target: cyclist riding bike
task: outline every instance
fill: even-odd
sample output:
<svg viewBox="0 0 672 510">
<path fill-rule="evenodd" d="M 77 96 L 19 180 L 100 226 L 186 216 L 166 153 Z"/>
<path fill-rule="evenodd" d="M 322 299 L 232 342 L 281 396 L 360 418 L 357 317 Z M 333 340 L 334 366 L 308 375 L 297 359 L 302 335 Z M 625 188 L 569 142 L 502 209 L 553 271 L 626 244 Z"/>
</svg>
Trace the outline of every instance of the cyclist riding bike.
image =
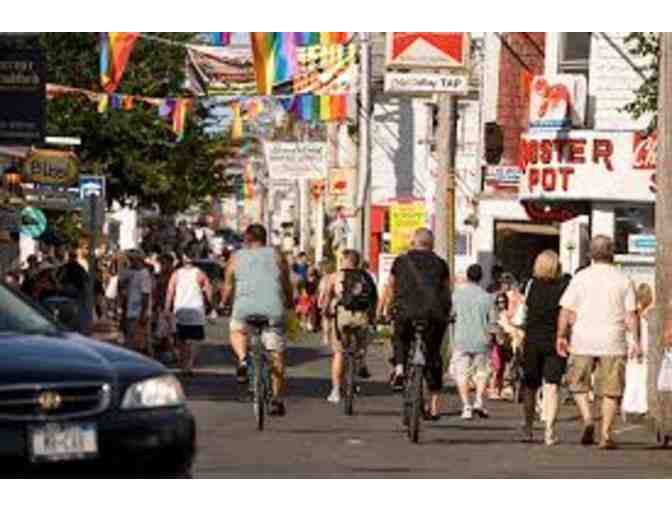
<svg viewBox="0 0 672 510">
<path fill-rule="evenodd" d="M 293 294 L 287 261 L 279 250 L 267 245 L 267 231 L 262 225 L 254 224 L 247 228 L 244 235 L 245 247 L 232 256 L 227 266 L 222 295 L 222 303 L 228 303 L 230 298 L 234 296 L 230 334 L 232 348 L 238 357 L 239 365 L 237 371 L 238 383 L 248 384 L 247 359 L 250 330 L 245 320 L 253 315 L 268 317 L 269 325 L 262 334 L 262 341 L 272 357 L 272 380 L 273 398 L 269 415 L 284 416 L 285 408 L 282 398 L 284 387 L 287 312 L 292 308 Z"/>
<path fill-rule="evenodd" d="M 449 268 L 445 261 L 433 253 L 434 237 L 430 230 L 423 228 L 415 232 L 410 251 L 396 259 L 393 265 L 384 296 L 379 305 L 379 316 L 387 318 L 391 305 L 394 309 L 392 316 L 394 327 L 394 361 L 395 367 L 391 382 L 394 389 L 400 392 L 403 388 L 409 347 L 414 337 L 414 322 L 420 320 L 429 321 L 423 332 L 426 354 L 425 376 L 431 396 L 430 408 L 427 412 L 427 417 L 432 420 L 438 420 L 440 416 L 440 393 L 442 389 L 443 371 L 441 353 L 441 348 L 451 311 L 451 286 Z"/>
<path fill-rule="evenodd" d="M 340 403 L 344 377 L 344 353 L 347 348 L 352 348 L 359 369 L 365 368 L 365 355 L 369 339 L 368 326 L 374 323 L 377 300 L 376 286 L 369 274 L 360 268 L 360 254 L 353 250 L 345 250 L 342 255 L 340 270 L 330 276 L 323 293 L 320 297 L 320 302 L 327 311 L 328 323 L 328 339 L 333 351 L 332 366 L 332 389 L 327 399 L 330 403 Z M 351 337 L 347 341 L 355 341 L 355 346 L 345 345 L 347 336 Z M 345 329 L 352 330 L 352 335 L 346 335 Z"/>
</svg>

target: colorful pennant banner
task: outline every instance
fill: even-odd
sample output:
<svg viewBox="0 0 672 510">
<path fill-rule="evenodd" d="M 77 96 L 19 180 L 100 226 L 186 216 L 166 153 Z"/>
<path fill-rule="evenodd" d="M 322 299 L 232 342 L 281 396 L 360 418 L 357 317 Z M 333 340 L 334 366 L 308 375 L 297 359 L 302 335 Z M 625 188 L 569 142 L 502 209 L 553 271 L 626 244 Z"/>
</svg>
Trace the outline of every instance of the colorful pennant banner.
<svg viewBox="0 0 672 510">
<path fill-rule="evenodd" d="M 349 32 L 294 32 L 297 47 L 298 46 L 328 45 L 332 44 L 344 44 L 349 41 Z"/>
<path fill-rule="evenodd" d="M 211 32 L 211 41 L 214 46 L 227 46 L 231 44 L 232 32 Z"/>
<path fill-rule="evenodd" d="M 139 32 L 102 32 L 100 35 L 100 74 L 101 86 L 105 92 L 112 93 L 117 89 L 120 83 L 125 69 L 136 41 L 140 34 Z"/>
<path fill-rule="evenodd" d="M 271 95 L 273 91 L 273 85 L 277 83 L 291 81 L 297 71 L 296 48 L 294 33 L 288 32 L 251 32 L 253 59 L 258 91 L 259 95 Z"/>
<path fill-rule="evenodd" d="M 312 94 L 304 94 L 297 96 L 291 100 L 281 102 L 288 112 L 294 115 L 297 120 L 308 121 L 337 121 L 344 120 L 347 116 L 347 96 L 342 95 L 326 96 L 320 96 Z"/>
</svg>

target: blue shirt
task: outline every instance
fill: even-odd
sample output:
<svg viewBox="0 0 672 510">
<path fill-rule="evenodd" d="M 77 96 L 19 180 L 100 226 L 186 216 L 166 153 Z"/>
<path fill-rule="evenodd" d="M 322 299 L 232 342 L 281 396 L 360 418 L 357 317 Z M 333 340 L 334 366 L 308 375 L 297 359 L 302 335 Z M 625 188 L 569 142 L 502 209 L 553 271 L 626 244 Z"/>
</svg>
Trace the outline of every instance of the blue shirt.
<svg viewBox="0 0 672 510">
<path fill-rule="evenodd" d="M 493 296 L 487 293 L 480 287 L 471 282 L 464 286 L 456 289 L 453 294 L 453 309 L 456 315 L 456 320 L 454 332 L 454 349 L 466 353 L 488 353 L 491 343 L 490 326 L 496 322 Z"/>
</svg>

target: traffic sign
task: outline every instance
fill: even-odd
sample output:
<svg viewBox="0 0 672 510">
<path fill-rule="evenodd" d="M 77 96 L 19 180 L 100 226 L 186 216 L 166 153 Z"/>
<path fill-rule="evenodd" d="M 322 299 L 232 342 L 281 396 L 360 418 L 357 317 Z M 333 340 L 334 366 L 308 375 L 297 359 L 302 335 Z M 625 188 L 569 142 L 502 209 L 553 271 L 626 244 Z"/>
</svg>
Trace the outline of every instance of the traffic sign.
<svg viewBox="0 0 672 510">
<path fill-rule="evenodd" d="M 32 207 L 25 207 L 21 213 L 21 224 L 20 233 L 26 236 L 34 239 L 43 234 L 47 226 L 47 220 L 42 210 Z"/>
<path fill-rule="evenodd" d="M 90 196 L 97 196 L 104 199 L 106 194 L 106 185 L 104 176 L 88 175 L 80 175 L 79 181 L 80 189 L 80 198 L 83 200 Z"/>
</svg>

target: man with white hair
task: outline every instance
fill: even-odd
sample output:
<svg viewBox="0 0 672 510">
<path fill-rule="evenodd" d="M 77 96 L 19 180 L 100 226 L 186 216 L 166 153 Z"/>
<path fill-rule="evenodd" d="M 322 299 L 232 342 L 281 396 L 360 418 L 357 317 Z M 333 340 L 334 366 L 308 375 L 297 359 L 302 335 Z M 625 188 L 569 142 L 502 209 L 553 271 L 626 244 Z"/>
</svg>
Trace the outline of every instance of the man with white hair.
<svg viewBox="0 0 672 510">
<path fill-rule="evenodd" d="M 416 231 L 412 243 L 412 249 L 407 253 L 398 257 L 393 264 L 384 296 L 379 305 L 379 315 L 386 315 L 393 302 L 394 337 L 393 341 L 395 370 L 392 379 L 393 389 L 403 389 L 404 374 L 410 345 L 414 336 L 413 321 L 420 319 L 429 321 L 429 327 L 424 338 L 427 354 L 426 374 L 431 395 L 430 407 L 427 413 L 429 419 L 438 420 L 440 416 L 439 394 L 442 388 L 443 371 L 441 353 L 441 348 L 451 310 L 451 285 L 449 268 L 445 261 L 434 253 L 434 235 L 429 229 L 421 228 Z"/>
<path fill-rule="evenodd" d="M 569 328 L 572 324 L 571 345 L 571 354 L 568 365 L 568 378 L 584 422 L 581 444 L 588 445 L 594 444 L 594 426 L 588 394 L 592 390 L 591 377 L 595 370 L 595 384 L 602 396 L 602 434 L 599 448 L 611 450 L 616 448 L 612 435 L 612 425 L 623 395 L 625 380 L 626 355 L 637 357 L 640 351 L 638 334 L 635 291 L 632 282 L 614 266 L 614 245 L 611 238 L 597 235 L 591 242 L 591 266 L 577 274 L 565 292 L 560 302 L 562 309 L 559 317 L 556 349 L 560 356 L 567 357 L 570 351 Z M 631 332 L 634 340 L 631 345 L 627 345 L 627 331 Z"/>
</svg>

